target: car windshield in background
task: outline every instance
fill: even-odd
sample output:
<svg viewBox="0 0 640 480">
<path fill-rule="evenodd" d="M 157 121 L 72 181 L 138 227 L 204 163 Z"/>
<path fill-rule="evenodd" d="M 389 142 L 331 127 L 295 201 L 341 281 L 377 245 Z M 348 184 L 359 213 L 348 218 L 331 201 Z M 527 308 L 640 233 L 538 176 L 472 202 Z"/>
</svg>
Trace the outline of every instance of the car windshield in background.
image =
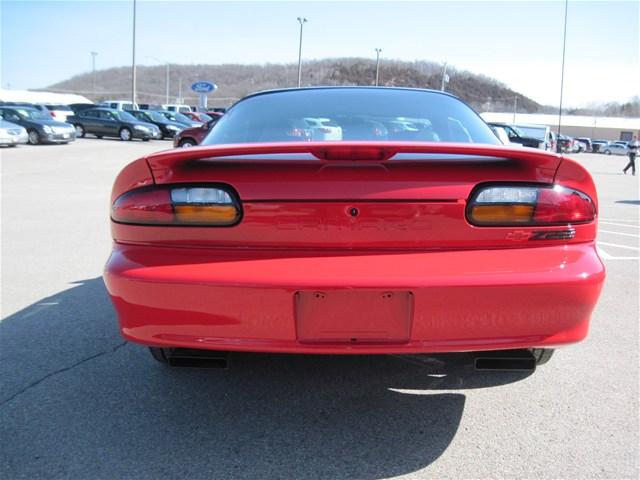
<svg viewBox="0 0 640 480">
<path fill-rule="evenodd" d="M 192 124 L 193 120 L 184 115 L 180 113 L 174 112 L 163 112 L 163 114 L 167 119 L 181 123 Z"/>
<path fill-rule="evenodd" d="M 485 122 L 468 106 L 454 97 L 434 91 L 393 88 L 344 87 L 340 88 L 316 88 L 268 92 L 251 96 L 239 102 L 224 115 L 202 144 L 315 141 L 405 141 L 501 144 Z"/>
<path fill-rule="evenodd" d="M 15 111 L 21 116 L 25 119 L 38 120 L 52 120 L 51 116 L 39 110 L 32 108 L 16 108 Z"/>
<path fill-rule="evenodd" d="M 111 112 L 115 115 L 115 117 L 121 121 L 128 122 L 137 122 L 138 120 L 132 115 L 131 114 L 124 111 L 115 111 Z"/>
<path fill-rule="evenodd" d="M 153 111 L 151 111 L 148 113 L 154 121 L 162 123 L 165 123 L 169 120 L 166 116 L 161 113 Z"/>
<path fill-rule="evenodd" d="M 520 136 L 523 136 L 533 138 L 540 140 L 545 140 L 546 131 L 545 127 L 540 128 L 532 127 L 517 126 L 517 130 Z"/>
</svg>

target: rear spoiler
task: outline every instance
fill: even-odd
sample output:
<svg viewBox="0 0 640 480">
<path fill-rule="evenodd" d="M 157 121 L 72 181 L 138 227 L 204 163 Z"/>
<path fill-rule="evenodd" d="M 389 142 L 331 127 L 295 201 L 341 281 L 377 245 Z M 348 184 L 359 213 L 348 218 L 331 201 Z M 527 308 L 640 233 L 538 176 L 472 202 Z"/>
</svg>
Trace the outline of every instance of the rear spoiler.
<svg viewBox="0 0 640 480">
<path fill-rule="evenodd" d="M 321 161 L 332 162 L 356 162 L 381 163 L 389 160 L 397 154 L 434 154 L 476 156 L 509 159 L 557 165 L 561 158 L 559 155 L 540 150 L 520 147 L 466 143 L 422 142 L 384 142 L 346 141 L 332 142 L 325 141 L 321 142 L 295 142 L 230 144 L 193 147 L 188 149 L 177 149 L 160 152 L 146 157 L 151 168 L 158 168 L 186 160 L 213 160 L 225 157 L 244 157 L 238 161 L 251 161 L 250 155 L 309 154 Z"/>
</svg>

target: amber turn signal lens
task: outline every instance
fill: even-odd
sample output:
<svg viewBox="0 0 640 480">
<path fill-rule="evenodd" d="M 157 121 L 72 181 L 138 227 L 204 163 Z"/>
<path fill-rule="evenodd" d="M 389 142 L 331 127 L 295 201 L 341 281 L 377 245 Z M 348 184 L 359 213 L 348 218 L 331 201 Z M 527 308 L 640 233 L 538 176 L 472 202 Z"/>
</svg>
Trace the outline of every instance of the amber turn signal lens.
<svg viewBox="0 0 640 480">
<path fill-rule="evenodd" d="M 522 205 L 514 204 L 512 205 L 474 205 L 471 210 L 471 220 L 476 224 L 508 224 L 529 223 L 533 217 L 534 205 Z"/>
<path fill-rule="evenodd" d="M 230 225 L 236 222 L 239 217 L 239 212 L 234 205 L 223 206 L 219 205 L 175 205 L 174 209 L 177 221 L 181 223 L 201 224 L 212 225 Z"/>
</svg>

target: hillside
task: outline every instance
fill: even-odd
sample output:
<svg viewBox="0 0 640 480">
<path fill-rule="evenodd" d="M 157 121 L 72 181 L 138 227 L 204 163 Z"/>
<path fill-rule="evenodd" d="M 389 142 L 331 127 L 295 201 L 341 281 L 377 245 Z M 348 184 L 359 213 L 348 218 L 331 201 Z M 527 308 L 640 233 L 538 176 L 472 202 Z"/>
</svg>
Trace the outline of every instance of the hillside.
<svg viewBox="0 0 640 480">
<path fill-rule="evenodd" d="M 224 64 L 220 65 L 170 65 L 170 101 L 174 103 L 179 95 L 179 87 L 182 82 L 182 97 L 188 104 L 197 104 L 197 98 L 190 90 L 190 85 L 197 80 L 209 80 L 215 82 L 219 88 L 209 99 L 209 106 L 226 106 L 250 93 L 262 90 L 295 86 L 297 82 L 297 64 L 273 64 L 255 65 Z M 516 95 L 518 112 L 537 112 L 542 106 L 494 79 L 449 67 L 447 71 L 450 81 L 447 86 L 448 91 L 460 97 L 479 110 L 512 111 Z M 360 58 L 339 58 L 303 62 L 303 86 L 328 85 L 373 85 L 375 80 L 375 60 Z M 131 91 L 131 67 L 117 67 L 96 72 L 96 85 L 94 94 L 92 73 L 85 73 L 46 88 L 50 91 L 78 93 L 96 101 L 108 98 L 129 98 Z M 431 88 L 440 89 L 442 77 L 442 65 L 424 61 L 410 62 L 383 60 L 380 69 L 380 85 Z M 137 71 L 138 101 L 144 103 L 164 103 L 166 66 L 138 66 Z"/>
</svg>

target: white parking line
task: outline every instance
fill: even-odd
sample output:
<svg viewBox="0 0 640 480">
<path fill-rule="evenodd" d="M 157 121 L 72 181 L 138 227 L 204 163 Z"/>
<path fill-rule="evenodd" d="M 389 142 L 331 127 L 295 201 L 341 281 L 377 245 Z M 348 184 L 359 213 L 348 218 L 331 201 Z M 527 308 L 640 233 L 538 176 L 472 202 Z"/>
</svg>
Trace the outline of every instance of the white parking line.
<svg viewBox="0 0 640 480">
<path fill-rule="evenodd" d="M 640 225 L 626 224 L 610 222 L 603 221 L 599 221 L 599 224 L 604 224 L 608 225 L 625 227 L 632 228 L 636 228 L 640 229 Z"/>
<path fill-rule="evenodd" d="M 610 254 L 601 248 L 599 244 L 598 243 L 597 249 L 600 256 L 603 260 L 640 260 L 640 257 L 632 257 L 624 256 L 620 257 L 618 256 L 614 256 Z"/>
<path fill-rule="evenodd" d="M 604 233 L 614 234 L 623 236 L 627 236 L 631 237 L 640 238 L 640 235 L 636 234 L 626 233 L 614 231 L 604 230 L 600 229 L 599 232 Z"/>
<path fill-rule="evenodd" d="M 598 245 L 601 245 L 614 247 L 639 251 L 640 251 L 640 247 L 635 247 L 624 245 L 610 243 L 606 242 L 602 242 L 598 241 Z"/>
</svg>

